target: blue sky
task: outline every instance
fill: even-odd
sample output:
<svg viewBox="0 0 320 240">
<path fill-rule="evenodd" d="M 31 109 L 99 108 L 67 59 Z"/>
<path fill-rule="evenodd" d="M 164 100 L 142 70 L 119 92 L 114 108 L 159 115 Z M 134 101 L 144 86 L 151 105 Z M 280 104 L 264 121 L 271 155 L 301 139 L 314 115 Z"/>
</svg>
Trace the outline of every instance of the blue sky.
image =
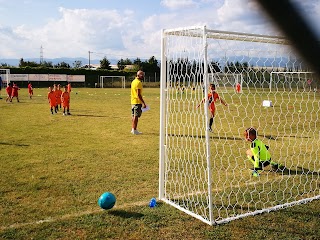
<svg viewBox="0 0 320 240">
<path fill-rule="evenodd" d="M 49 58 L 72 57 L 88 57 L 88 51 L 92 52 L 91 59 L 101 59 L 105 56 L 109 58 L 147 58 L 154 56 L 160 60 L 160 43 L 161 29 L 201 25 L 205 25 L 210 29 L 262 34 L 281 35 L 261 11 L 254 0 L 249 0 L 10 0 L 0 0 L 0 59 L 9 58 L 39 58 L 41 45 L 43 49 L 43 59 Z M 295 0 L 304 16 L 306 16 L 320 35 L 320 0 Z"/>
</svg>

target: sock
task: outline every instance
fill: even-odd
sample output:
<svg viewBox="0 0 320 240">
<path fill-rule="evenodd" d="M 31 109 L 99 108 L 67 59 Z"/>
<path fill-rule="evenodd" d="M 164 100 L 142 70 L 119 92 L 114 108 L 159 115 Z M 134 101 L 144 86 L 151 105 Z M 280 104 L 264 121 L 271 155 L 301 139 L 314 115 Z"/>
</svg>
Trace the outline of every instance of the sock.
<svg viewBox="0 0 320 240">
<path fill-rule="evenodd" d="M 213 117 L 211 117 L 209 121 L 209 128 L 212 128 L 213 121 Z"/>
</svg>

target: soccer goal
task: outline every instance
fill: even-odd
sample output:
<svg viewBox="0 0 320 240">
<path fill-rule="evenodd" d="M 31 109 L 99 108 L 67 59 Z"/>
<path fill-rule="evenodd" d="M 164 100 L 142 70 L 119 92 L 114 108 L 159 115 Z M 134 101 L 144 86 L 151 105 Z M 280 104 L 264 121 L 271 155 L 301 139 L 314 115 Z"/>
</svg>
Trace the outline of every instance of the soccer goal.
<svg viewBox="0 0 320 240">
<path fill-rule="evenodd" d="M 2 82 L 2 87 L 6 87 L 10 82 L 10 69 L 0 69 L 0 75 Z"/>
<path fill-rule="evenodd" d="M 270 87 L 274 82 L 275 71 L 281 72 L 289 77 L 287 71 L 307 72 L 307 67 L 291 49 L 289 40 L 282 37 L 239 33 L 212 30 L 202 27 L 194 27 L 163 30 L 162 35 L 160 120 L 159 189 L 159 199 L 192 216 L 211 225 L 219 224 L 246 217 L 320 199 L 320 148 L 319 93 L 306 91 L 302 87 L 290 88 Z M 252 174 L 252 163 L 247 159 L 246 150 L 250 148 L 250 143 L 245 140 L 243 133 L 249 126 L 258 130 L 258 138 L 268 145 L 272 160 L 284 166 L 275 171 L 269 166 L 264 168 L 258 176 Z M 208 128 L 210 113 L 208 109 L 208 87 L 211 82 L 217 83 L 216 92 L 228 104 L 227 108 L 217 100 L 215 116 L 211 133 Z M 234 84 L 241 82 L 242 94 L 237 94 L 234 90 Z M 264 101 L 273 102 L 268 106 L 263 106 Z M 185 88 L 183 92 L 179 90 L 183 86 L 193 86 Z M 320 81 L 314 77 L 312 81 Z M 305 81 L 301 74 L 301 81 Z M 299 80 L 293 80 L 298 84 Z"/>
<path fill-rule="evenodd" d="M 100 88 L 116 87 L 121 88 L 125 88 L 126 86 L 125 76 L 100 76 L 100 80 L 99 84 Z"/>
<path fill-rule="evenodd" d="M 302 91 L 302 90 L 307 91 L 312 91 L 317 90 L 317 86 L 316 82 L 317 82 L 316 76 L 314 72 L 280 72 L 276 71 L 270 73 L 270 92 L 274 89 L 286 91 L 293 91 L 297 90 Z"/>
<path fill-rule="evenodd" d="M 225 93 L 229 91 L 233 92 L 235 91 L 239 93 L 243 92 L 242 91 L 242 88 L 243 78 L 242 74 L 232 73 L 228 73 L 224 72 L 222 73 L 219 72 L 215 73 L 209 73 L 208 75 L 209 83 L 211 83 L 215 84 L 216 87 L 219 88 L 219 92 L 223 92 Z"/>
</svg>

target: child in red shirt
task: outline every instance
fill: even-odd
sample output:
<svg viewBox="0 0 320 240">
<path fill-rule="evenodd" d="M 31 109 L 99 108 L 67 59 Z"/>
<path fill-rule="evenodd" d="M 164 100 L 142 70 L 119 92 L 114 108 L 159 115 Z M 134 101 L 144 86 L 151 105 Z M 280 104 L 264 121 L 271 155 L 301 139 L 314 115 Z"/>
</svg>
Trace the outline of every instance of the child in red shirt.
<svg viewBox="0 0 320 240">
<path fill-rule="evenodd" d="M 18 91 L 19 90 L 21 89 L 16 85 L 18 84 L 13 83 L 12 91 L 11 96 L 11 102 L 13 98 L 16 97 L 17 98 L 17 102 L 19 102 Z"/>
<path fill-rule="evenodd" d="M 215 84 L 210 84 L 210 93 L 208 93 L 208 103 L 209 103 L 208 107 L 211 114 L 209 122 L 209 131 L 212 132 L 212 126 L 215 114 L 215 110 L 216 110 L 215 106 L 215 102 L 218 100 L 220 100 L 220 101 L 223 105 L 227 106 L 227 104 L 219 95 L 215 90 Z M 197 108 L 204 102 L 206 98 L 204 98 L 199 104 L 197 107 Z"/>
<path fill-rule="evenodd" d="M 56 101 L 57 107 L 57 111 L 59 106 L 61 110 L 61 97 L 62 93 L 61 86 L 62 85 L 58 84 L 55 90 L 54 90 L 56 95 L 57 103 Z"/>
<path fill-rule="evenodd" d="M 70 93 L 68 92 L 68 88 L 66 85 L 64 88 L 64 91 L 61 96 L 61 101 L 63 109 L 63 113 L 64 117 L 66 115 L 71 115 L 70 111 L 69 113 L 70 103 Z M 67 109 L 67 113 L 65 113 L 66 107 Z"/>
<path fill-rule="evenodd" d="M 56 97 L 54 92 L 51 86 L 49 87 L 48 98 L 47 96 L 50 106 L 50 107 L 51 114 L 55 114 L 53 112 L 54 109 L 55 113 L 57 113 L 56 104 Z"/>
<path fill-rule="evenodd" d="M 32 99 L 33 93 L 33 88 L 31 83 L 29 81 L 28 88 L 29 98 Z"/>
<path fill-rule="evenodd" d="M 7 95 L 6 102 L 9 100 L 11 103 L 12 101 L 12 96 L 11 98 L 12 94 L 12 83 L 9 83 L 7 87 L 6 86 L 6 91 Z"/>
</svg>

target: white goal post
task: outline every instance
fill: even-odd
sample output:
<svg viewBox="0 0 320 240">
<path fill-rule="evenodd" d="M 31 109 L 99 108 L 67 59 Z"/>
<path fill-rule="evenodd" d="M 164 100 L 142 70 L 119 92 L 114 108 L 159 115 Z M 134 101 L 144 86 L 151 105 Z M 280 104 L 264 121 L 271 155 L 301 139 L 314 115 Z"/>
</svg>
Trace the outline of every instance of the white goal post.
<svg viewBox="0 0 320 240">
<path fill-rule="evenodd" d="M 125 88 L 126 86 L 125 76 L 100 76 L 99 87 L 101 88 L 112 87 L 116 87 Z"/>
<path fill-rule="evenodd" d="M 162 30 L 161 55 L 160 126 L 159 159 L 159 199 L 164 202 L 210 225 L 225 223 L 237 219 L 312 201 L 320 198 L 320 113 L 319 106 L 320 96 L 318 92 L 307 91 L 299 87 L 292 88 L 273 87 L 275 72 L 283 72 L 284 76 L 289 76 L 289 71 L 308 72 L 308 68 L 293 51 L 288 40 L 281 37 L 211 30 L 203 26 Z M 258 138 L 270 147 L 271 160 L 281 166 L 275 172 L 269 165 L 257 174 L 250 170 L 253 166 L 247 157 L 246 150 L 250 148 L 250 143 L 243 136 L 244 130 L 253 126 L 258 132 Z M 227 104 L 225 107 L 219 100 L 215 103 L 216 112 L 213 118 L 208 108 L 209 102 L 208 96 L 210 83 L 216 83 L 216 91 Z M 305 81 L 303 74 L 293 74 L 296 82 Z M 234 91 L 235 82 L 241 82 L 241 95 Z M 268 106 L 263 106 L 264 101 L 273 102 Z M 313 81 L 319 83 L 319 79 L 314 76 Z M 213 121 L 212 129 L 208 128 Z"/>
<path fill-rule="evenodd" d="M 2 82 L 2 86 L 0 87 L 6 87 L 10 82 L 10 69 L 0 69 L 0 75 Z"/>
</svg>

